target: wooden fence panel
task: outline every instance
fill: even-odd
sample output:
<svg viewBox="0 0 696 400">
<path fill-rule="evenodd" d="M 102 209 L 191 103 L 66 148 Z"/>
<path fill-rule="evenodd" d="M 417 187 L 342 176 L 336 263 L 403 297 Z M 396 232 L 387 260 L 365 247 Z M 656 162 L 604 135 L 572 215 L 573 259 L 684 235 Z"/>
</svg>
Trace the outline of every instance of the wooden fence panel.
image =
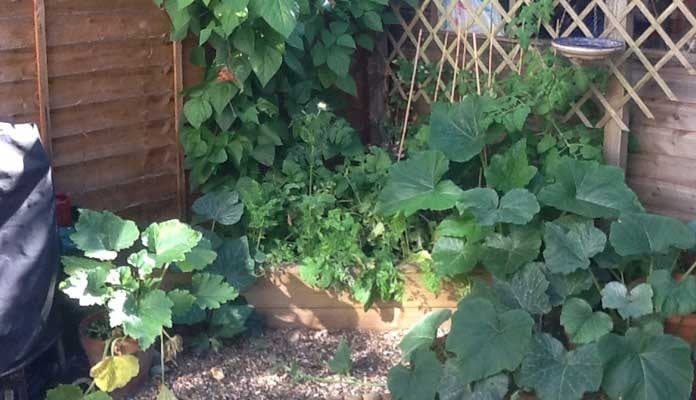
<svg viewBox="0 0 696 400">
<path fill-rule="evenodd" d="M 167 15 L 149 0 L 46 0 L 4 0 L 0 0 L 0 120 L 12 122 L 33 122 L 40 126 L 46 147 L 51 151 L 56 191 L 70 194 L 74 203 L 85 207 L 111 210 L 144 222 L 167 218 L 182 217 L 185 213 L 185 188 L 178 133 L 179 103 L 175 99 L 181 88 L 181 80 L 176 78 L 175 71 L 181 71 L 180 44 L 169 41 L 170 24 Z"/>
</svg>

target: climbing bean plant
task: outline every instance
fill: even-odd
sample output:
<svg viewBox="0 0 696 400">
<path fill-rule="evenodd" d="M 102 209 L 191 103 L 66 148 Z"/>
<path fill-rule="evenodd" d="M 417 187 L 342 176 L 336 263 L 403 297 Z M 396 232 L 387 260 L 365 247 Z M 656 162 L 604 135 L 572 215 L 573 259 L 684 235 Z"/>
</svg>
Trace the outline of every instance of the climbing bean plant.
<svg viewBox="0 0 696 400">
<path fill-rule="evenodd" d="M 169 13 L 172 24 L 172 39 L 180 40 L 193 35 L 198 45 L 193 52 L 193 62 L 205 68 L 205 80 L 198 85 L 187 90 L 184 111 L 186 122 L 181 138 L 186 155 L 186 166 L 190 171 L 190 181 L 193 187 L 202 187 L 204 191 L 228 183 L 230 179 L 254 173 L 260 166 L 270 167 L 275 163 L 276 155 L 286 138 L 289 118 L 311 101 L 322 98 L 327 100 L 343 97 L 333 95 L 339 92 L 356 95 L 356 84 L 349 72 L 353 56 L 359 48 L 372 50 L 374 46 L 373 33 L 381 31 L 389 0 L 154 0 Z"/>
</svg>

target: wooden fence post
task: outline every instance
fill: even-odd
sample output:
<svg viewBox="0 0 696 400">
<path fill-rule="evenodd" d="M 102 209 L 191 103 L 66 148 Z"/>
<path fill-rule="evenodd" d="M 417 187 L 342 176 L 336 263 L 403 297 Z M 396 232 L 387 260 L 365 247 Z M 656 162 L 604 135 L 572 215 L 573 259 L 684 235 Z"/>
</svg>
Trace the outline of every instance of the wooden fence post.
<svg viewBox="0 0 696 400">
<path fill-rule="evenodd" d="M 52 147 L 50 129 L 51 125 L 47 58 L 46 46 L 45 7 L 44 0 L 33 0 L 34 36 L 37 86 L 39 118 L 39 125 L 40 135 L 44 149 L 50 161 L 52 158 Z"/>
<path fill-rule="evenodd" d="M 604 128 L 604 143 L 603 147 L 605 160 L 608 164 L 618 166 L 625 170 L 627 165 L 628 141 L 628 132 L 623 130 L 617 121 L 612 118 L 606 124 Z M 607 93 L 607 99 L 611 106 L 627 127 L 629 124 L 629 112 L 628 107 L 623 104 L 623 99 L 627 91 L 615 75 L 610 81 Z M 627 7 L 627 0 L 606 0 L 606 4 L 614 16 L 620 16 L 622 11 Z M 631 24 L 627 17 L 620 21 L 629 34 L 632 33 Z M 622 27 L 617 27 L 617 29 L 610 33 L 607 37 L 622 40 L 619 30 Z M 608 18 L 605 18 L 605 30 L 610 28 Z M 623 75 L 626 69 L 622 67 L 618 69 Z"/>
</svg>

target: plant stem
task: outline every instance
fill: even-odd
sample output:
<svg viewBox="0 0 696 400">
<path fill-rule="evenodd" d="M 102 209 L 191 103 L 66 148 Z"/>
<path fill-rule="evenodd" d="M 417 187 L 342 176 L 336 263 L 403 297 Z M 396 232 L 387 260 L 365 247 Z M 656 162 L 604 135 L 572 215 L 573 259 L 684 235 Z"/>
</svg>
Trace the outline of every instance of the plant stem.
<svg viewBox="0 0 696 400">
<path fill-rule="evenodd" d="M 161 329 L 160 336 L 160 348 L 161 378 L 161 385 L 164 385 L 165 381 L 164 359 L 164 334 L 163 336 L 164 329 Z"/>
<path fill-rule="evenodd" d="M 599 283 L 599 282 L 594 274 L 590 268 L 589 271 L 593 281 L 593 283 L 599 294 L 601 295 L 601 287 Z"/>
<path fill-rule="evenodd" d="M 682 279 L 682 280 L 686 278 L 692 274 L 695 269 L 696 271 L 696 262 L 694 262 L 686 272 L 683 276 Z"/>
<path fill-rule="evenodd" d="M 214 232 L 216 226 L 216 222 L 217 221 L 213 220 L 211 226 L 211 232 Z"/>
</svg>

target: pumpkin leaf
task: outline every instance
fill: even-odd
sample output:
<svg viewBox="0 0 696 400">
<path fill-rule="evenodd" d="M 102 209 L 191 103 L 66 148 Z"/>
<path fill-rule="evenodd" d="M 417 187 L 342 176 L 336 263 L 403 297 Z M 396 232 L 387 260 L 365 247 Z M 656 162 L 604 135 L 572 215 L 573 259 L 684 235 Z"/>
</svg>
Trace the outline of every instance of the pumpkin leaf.
<svg viewBox="0 0 696 400">
<path fill-rule="evenodd" d="M 666 316 L 687 315 L 696 312 L 696 277 L 690 276 L 682 279 L 678 282 L 674 280 L 670 271 L 666 270 L 654 270 L 648 278 L 648 283 L 652 286 L 654 293 L 654 305 L 655 311 Z"/>
<path fill-rule="evenodd" d="M 245 236 L 238 239 L 225 239 L 217 251 L 218 257 L 209 268 L 209 272 L 223 276 L 229 285 L 236 289 L 240 293 L 247 291 L 256 281 L 257 277 L 255 269 L 256 263 L 250 252 L 248 240 Z"/>
<path fill-rule="evenodd" d="M 176 220 L 170 220 L 164 222 L 151 224 L 143 233 L 141 239 L 143 244 L 155 258 L 157 261 L 157 265 L 164 265 L 173 262 L 185 261 L 187 253 L 197 246 L 203 234 L 193 229 L 188 225 Z"/>
<path fill-rule="evenodd" d="M 626 184 L 623 170 L 617 167 L 602 165 L 593 161 L 582 161 L 564 157 L 552 171 L 551 177 L 555 179 L 555 183 L 545 187 L 539 192 L 538 199 L 542 204 L 589 218 L 616 218 L 623 212 L 640 212 L 644 210 L 635 194 Z"/>
<path fill-rule="evenodd" d="M 522 386 L 533 388 L 540 399 L 549 400 L 582 400 L 584 393 L 595 392 L 599 389 L 602 380 L 602 362 L 595 344 L 582 345 L 573 351 L 567 352 L 560 341 L 545 333 L 541 333 L 534 336 L 529 350 L 522 363 L 519 373 L 519 381 Z"/>
<path fill-rule="evenodd" d="M 399 345 L 402 352 L 402 359 L 409 360 L 412 354 L 417 350 L 421 348 L 429 349 L 433 344 L 440 326 L 451 317 L 451 310 L 439 310 L 430 313 L 424 317 L 412 327 L 409 331 L 403 338 Z"/>
<path fill-rule="evenodd" d="M 533 166 L 529 165 L 527 154 L 527 140 L 523 138 L 502 154 L 497 154 L 492 157 L 490 164 L 485 170 L 486 183 L 490 187 L 502 192 L 508 192 L 512 190 L 526 187 L 531 181 L 537 173 L 537 168 Z"/>
<path fill-rule="evenodd" d="M 383 215 L 391 215 L 402 212 L 408 216 L 413 214 L 420 210 L 431 210 L 440 211 L 453 208 L 464 192 L 450 180 L 441 181 L 442 176 L 449 170 L 449 162 L 440 151 L 423 151 L 406 160 L 395 164 L 390 168 L 388 180 L 379 197 L 376 207 L 376 212 Z"/>
<path fill-rule="evenodd" d="M 531 221 L 536 214 L 540 211 L 540 207 L 534 195 L 525 189 L 514 189 L 509 192 L 499 199 L 497 194 L 493 189 L 487 188 L 477 188 L 466 191 L 462 194 L 460 200 L 457 204 L 457 208 L 462 212 L 469 210 L 473 213 L 479 225 L 490 226 L 500 223 L 506 223 L 520 225 L 524 225 Z"/>
<path fill-rule="evenodd" d="M 544 238 L 545 249 L 543 253 L 548 269 L 553 273 L 569 274 L 577 270 L 589 269 L 590 263 L 590 258 L 602 252 L 606 245 L 606 237 L 604 233 L 595 227 L 592 222 L 577 222 L 564 224 L 555 222 L 545 222 Z"/>
<path fill-rule="evenodd" d="M 471 95 L 464 98 L 461 102 L 452 104 L 442 103 L 433 104 L 430 120 L 430 127 L 429 144 L 431 149 L 440 150 L 449 160 L 457 162 L 466 162 L 479 155 L 486 143 L 486 132 L 492 121 L 486 117 L 486 112 L 490 107 L 491 98 Z"/>
<path fill-rule="evenodd" d="M 673 218 L 642 213 L 623 213 L 618 220 L 611 225 L 610 239 L 613 247 L 619 255 L 625 256 L 653 255 L 667 252 L 672 248 L 685 250 L 696 246 L 696 236 L 693 231 L 680 221 Z"/>
<path fill-rule="evenodd" d="M 519 228 L 512 228 L 508 237 L 497 233 L 488 237 L 484 244 L 484 254 L 482 258 L 482 262 L 486 269 L 496 276 L 503 277 L 514 273 L 527 263 L 533 261 L 538 257 L 541 246 L 541 238 L 538 231 L 534 230 Z"/>
<path fill-rule="evenodd" d="M 692 390 L 693 372 L 693 366 L 691 358 L 692 350 L 689 344 L 678 338 L 668 335 L 657 335 L 649 333 L 637 328 L 630 328 L 625 336 L 613 334 L 606 335 L 598 343 L 599 352 L 603 360 L 605 374 L 601 388 L 612 398 L 634 400 L 675 399 L 688 399 Z"/>
<path fill-rule="evenodd" d="M 140 233 L 136 225 L 133 221 L 128 221 L 121 218 L 110 212 L 99 212 L 85 209 L 81 209 L 78 221 L 75 225 L 75 231 L 70 237 L 77 247 L 84 252 L 86 257 L 99 259 L 103 261 L 116 259 L 119 251 L 131 247 L 137 239 Z"/>
<path fill-rule="evenodd" d="M 328 361 L 328 365 L 331 372 L 335 374 L 344 375 L 349 376 L 352 368 L 352 360 L 351 358 L 352 350 L 345 339 L 346 338 L 341 338 L 338 345 L 337 349 L 333 357 Z"/>
<path fill-rule="evenodd" d="M 239 222 L 244 212 L 244 205 L 240 201 L 238 192 L 232 191 L 220 191 L 209 193 L 197 199 L 192 206 L 193 211 L 197 214 L 222 225 L 233 225 Z"/>
<path fill-rule="evenodd" d="M 595 342 L 605 335 L 611 332 L 613 328 L 613 321 L 609 315 L 601 311 L 593 312 L 591 305 L 584 300 L 579 298 L 570 298 L 564 303 L 561 314 L 560 322 L 573 343 L 580 344 Z"/>
<path fill-rule="evenodd" d="M 457 356 L 452 360 L 457 366 L 462 383 L 468 383 L 479 380 L 504 371 L 513 371 L 518 367 L 528 349 L 532 332 L 533 320 L 526 311 L 514 310 L 498 313 L 491 302 L 482 298 L 465 299 L 460 302 L 457 310 L 452 317 L 452 328 L 446 342 L 446 350 L 453 353 Z"/>
<path fill-rule="evenodd" d="M 156 289 L 147 293 L 139 299 L 128 293 L 121 291 L 114 294 L 107 304 L 109 309 L 109 320 L 112 327 L 123 326 L 124 333 L 137 341 L 142 349 L 148 349 L 159 336 L 163 327 L 172 327 L 172 311 L 173 303 L 162 290 Z"/>
<path fill-rule="evenodd" d="M 433 266 L 437 274 L 442 277 L 453 277 L 470 272 L 478 263 L 481 253 L 481 244 L 477 242 L 470 242 L 462 239 L 449 237 L 441 237 L 435 242 L 432 254 Z"/>
<path fill-rule="evenodd" d="M 223 281 L 223 276 L 205 273 L 198 273 L 192 276 L 192 294 L 196 299 L 195 304 L 202 309 L 219 309 L 221 305 L 238 297 L 239 293 L 236 289 L 232 287 Z"/>
<path fill-rule="evenodd" d="M 537 263 L 529 263 L 516 273 L 508 280 L 502 280 L 495 277 L 491 286 L 503 304 L 512 309 L 522 309 L 533 315 L 538 315 L 550 312 L 551 308 L 549 297 L 547 293 L 549 283 L 542 269 L 543 264 Z"/>
<path fill-rule="evenodd" d="M 636 318 L 653 313 L 653 301 L 652 303 L 653 292 L 652 287 L 647 283 L 640 284 L 629 291 L 627 287 L 621 282 L 610 282 L 601 290 L 602 300 L 602 304 L 604 308 L 616 309 L 623 319 Z"/>
<path fill-rule="evenodd" d="M 434 399 L 437 392 L 439 383 L 442 375 L 443 367 L 435 353 L 427 349 L 421 348 L 413 353 L 412 358 L 411 367 L 407 368 L 400 365 L 393 368 L 389 371 L 387 382 L 389 390 L 395 400 L 415 400 Z"/>
<path fill-rule="evenodd" d="M 90 369 L 90 375 L 94 380 L 95 385 L 101 390 L 107 392 L 111 392 L 117 389 L 122 388 L 128 384 L 132 378 L 138 375 L 139 371 L 139 363 L 136 357 L 132 355 L 123 355 L 121 356 L 109 356 L 105 357 Z"/>
<path fill-rule="evenodd" d="M 447 362 L 444 369 L 443 376 L 438 391 L 439 400 L 504 400 L 509 388 L 510 380 L 506 374 L 501 374 L 495 375 L 472 384 L 463 384 L 460 380 L 457 374 L 457 367 L 451 363 Z"/>
</svg>

